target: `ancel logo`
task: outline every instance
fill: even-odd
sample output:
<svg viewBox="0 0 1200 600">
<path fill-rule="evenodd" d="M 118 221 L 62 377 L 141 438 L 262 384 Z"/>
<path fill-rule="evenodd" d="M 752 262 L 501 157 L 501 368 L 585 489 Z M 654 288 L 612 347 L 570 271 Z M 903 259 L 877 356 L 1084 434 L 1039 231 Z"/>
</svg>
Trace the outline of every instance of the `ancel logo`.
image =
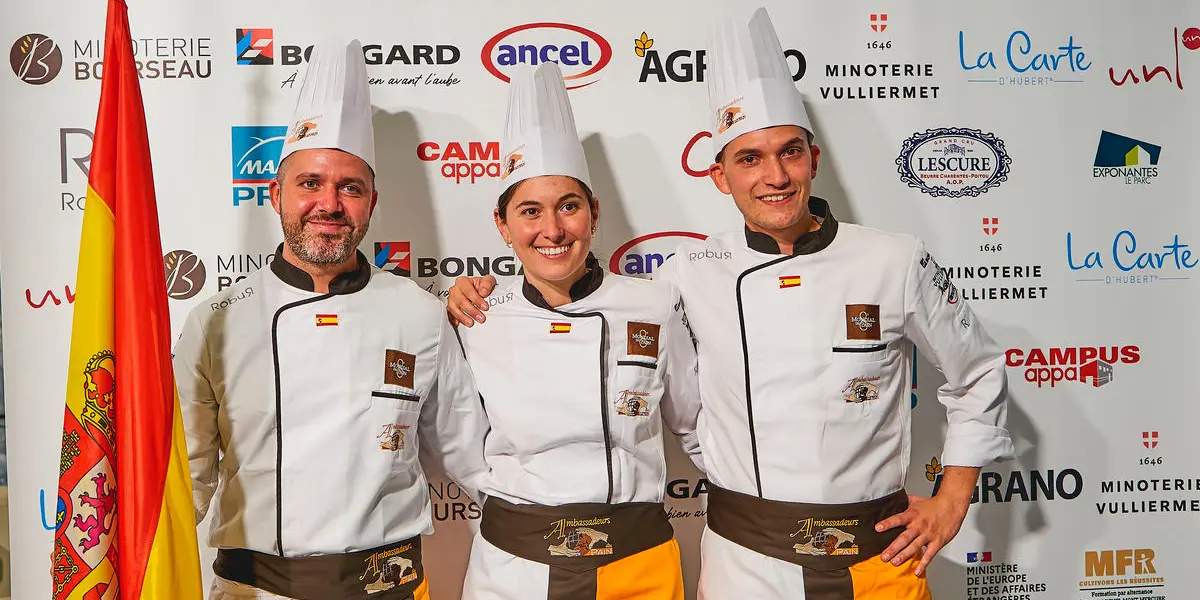
<svg viewBox="0 0 1200 600">
<path fill-rule="evenodd" d="M 1140 347 L 1131 345 L 1121 346 L 1052 348 L 1048 349 L 1009 349 L 1005 353 L 1007 367 L 1014 369 L 1024 369 L 1024 379 L 1030 383 L 1036 383 L 1039 388 L 1048 383 L 1051 388 L 1061 381 L 1071 381 L 1099 387 L 1111 382 L 1115 365 L 1120 363 L 1133 364 L 1140 362 Z"/>
<path fill-rule="evenodd" d="M 481 51 L 481 63 L 493 76 L 507 83 L 515 66 L 519 64 L 536 65 L 547 62 L 559 63 L 568 90 L 587 86 L 599 80 L 599 74 L 611 60 L 612 52 L 610 44 L 599 34 L 579 26 L 562 23 L 541 22 L 521 25 L 504 30 L 487 41 Z"/>
<path fill-rule="evenodd" d="M 674 252 L 683 240 L 678 238 L 688 238 L 702 240 L 707 239 L 707 235 L 686 231 L 668 231 L 648 234 L 633 239 L 619 247 L 611 256 L 608 269 L 615 274 L 652 278 L 655 269 L 660 266 L 669 258 L 674 256 Z"/>
</svg>

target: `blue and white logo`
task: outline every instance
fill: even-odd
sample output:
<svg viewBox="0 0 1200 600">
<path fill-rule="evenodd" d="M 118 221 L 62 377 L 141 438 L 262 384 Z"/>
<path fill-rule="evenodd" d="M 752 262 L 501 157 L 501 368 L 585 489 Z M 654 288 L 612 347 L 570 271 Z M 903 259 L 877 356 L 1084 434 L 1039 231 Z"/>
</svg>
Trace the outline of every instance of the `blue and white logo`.
<svg viewBox="0 0 1200 600">
<path fill-rule="evenodd" d="M 976 129 L 956 128 L 938 128 L 915 134 L 906 140 L 896 161 L 901 181 L 934 197 L 960 198 L 966 196 L 976 197 L 1007 180 L 1010 171 L 1011 159 L 1006 152 L 1004 142 L 994 135 Z"/>
<path fill-rule="evenodd" d="M 261 206 L 269 204 L 270 198 L 268 185 L 275 177 L 287 132 L 287 126 L 232 126 L 232 163 L 233 205 L 238 206 L 244 203 L 252 203 Z"/>
<path fill-rule="evenodd" d="M 1173 281 L 1188 280 L 1200 264 L 1200 257 L 1195 256 L 1189 244 L 1181 242 L 1179 234 L 1156 237 L 1152 241 L 1140 240 L 1131 230 L 1122 230 L 1113 236 L 1111 243 L 1096 244 L 1081 240 L 1070 232 L 1066 234 L 1066 255 L 1068 268 L 1077 275 L 1075 281 L 1112 284 L 1141 284 Z"/>
<path fill-rule="evenodd" d="M 233 183 L 246 185 L 255 184 L 265 184 L 274 179 L 287 131 L 287 126 L 233 126 L 232 133 Z"/>
</svg>

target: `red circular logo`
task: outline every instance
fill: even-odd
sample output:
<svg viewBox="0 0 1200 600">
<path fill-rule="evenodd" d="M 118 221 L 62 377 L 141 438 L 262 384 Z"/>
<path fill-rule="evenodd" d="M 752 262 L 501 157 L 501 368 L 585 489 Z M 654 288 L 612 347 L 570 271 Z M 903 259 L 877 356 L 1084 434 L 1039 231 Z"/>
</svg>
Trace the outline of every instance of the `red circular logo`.
<svg viewBox="0 0 1200 600">
<path fill-rule="evenodd" d="M 1195 50 L 1200 49 L 1200 28 L 1192 27 L 1185 30 L 1182 35 L 1182 41 L 1185 47 L 1191 50 Z"/>
<path fill-rule="evenodd" d="M 612 48 L 605 38 L 586 28 L 564 23 L 540 22 L 515 26 L 498 33 L 485 43 L 481 52 L 481 61 L 486 70 L 499 79 L 507 83 L 511 79 L 505 71 L 517 64 L 539 64 L 543 62 L 554 62 L 559 64 L 568 90 L 584 87 L 598 81 L 600 72 L 611 60 Z M 521 37 L 521 33 L 530 30 L 540 30 L 536 39 L 539 43 L 517 43 L 518 40 L 532 42 L 529 35 Z M 542 36 L 555 36 L 560 43 L 546 43 Z"/>
</svg>

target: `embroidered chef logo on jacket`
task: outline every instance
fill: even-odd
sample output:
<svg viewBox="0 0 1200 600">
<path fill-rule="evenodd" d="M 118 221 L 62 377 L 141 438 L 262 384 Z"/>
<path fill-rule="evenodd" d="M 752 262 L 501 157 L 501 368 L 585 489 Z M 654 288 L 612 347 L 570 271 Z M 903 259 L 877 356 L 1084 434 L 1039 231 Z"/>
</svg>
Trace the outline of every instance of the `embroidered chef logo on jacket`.
<svg viewBox="0 0 1200 600">
<path fill-rule="evenodd" d="M 369 594 L 385 591 L 412 581 L 419 577 L 413 561 L 400 555 L 414 548 L 411 543 L 403 546 L 381 552 L 374 553 L 364 560 L 366 567 L 359 580 L 368 581 L 363 590 Z"/>
<path fill-rule="evenodd" d="M 660 328 L 658 324 L 630 321 L 627 325 L 627 355 L 657 359 L 659 346 L 658 341 Z"/>
<path fill-rule="evenodd" d="M 620 415 L 637 417 L 649 415 L 649 403 L 645 398 L 649 397 L 649 392 L 643 392 L 627 390 L 622 390 L 620 393 L 616 402 L 617 413 Z"/>
<path fill-rule="evenodd" d="M 858 555 L 860 549 L 855 542 L 856 536 L 847 532 L 843 528 L 860 526 L 860 519 L 841 519 L 825 520 L 809 518 L 798 521 L 800 528 L 789 537 L 801 539 L 800 543 L 794 544 L 793 548 L 797 554 L 817 556 L 831 556 Z"/>
<path fill-rule="evenodd" d="M 416 358 L 414 355 L 396 350 L 388 349 L 385 356 L 384 383 L 391 385 L 395 385 L 414 390 L 414 375 Z"/>
<path fill-rule="evenodd" d="M 858 304 L 845 305 L 846 313 L 846 337 L 851 340 L 881 340 L 881 330 L 879 322 L 880 316 L 880 310 L 879 305 Z"/>
<path fill-rule="evenodd" d="M 878 384 L 881 378 L 877 376 L 875 377 L 863 377 L 855 378 L 849 381 L 842 391 L 843 397 L 847 403 L 859 403 L 877 400 L 879 396 Z"/>
<path fill-rule="evenodd" d="M 613 554 L 613 548 L 608 539 L 608 534 L 594 528 L 594 526 L 611 524 L 612 518 L 593 518 L 591 519 L 561 519 L 551 523 L 552 530 L 543 538 L 549 540 L 560 540 L 559 543 L 548 547 L 549 555 L 572 557 L 586 556 L 609 555 Z"/>
<path fill-rule="evenodd" d="M 400 424 L 385 424 L 380 434 L 376 436 L 382 450 L 395 451 L 403 450 L 405 446 L 405 434 L 409 426 Z"/>
</svg>

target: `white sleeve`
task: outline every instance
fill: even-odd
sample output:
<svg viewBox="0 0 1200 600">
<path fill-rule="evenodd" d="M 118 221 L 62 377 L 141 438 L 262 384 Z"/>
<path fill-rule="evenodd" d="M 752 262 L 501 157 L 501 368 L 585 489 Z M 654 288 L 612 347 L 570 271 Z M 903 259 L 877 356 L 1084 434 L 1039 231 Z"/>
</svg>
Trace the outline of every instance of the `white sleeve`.
<svg viewBox="0 0 1200 600">
<path fill-rule="evenodd" d="M 661 402 L 662 414 L 666 427 L 678 437 L 685 452 L 697 467 L 703 472 L 704 464 L 696 431 L 700 408 L 699 388 L 697 370 L 698 361 L 695 346 L 687 321 L 683 299 L 675 286 L 671 285 L 673 307 L 670 315 L 662 329 L 660 366 L 663 370 L 664 392 Z"/>
<path fill-rule="evenodd" d="M 975 315 L 949 279 L 948 275 L 928 253 L 923 242 L 917 240 L 909 267 L 905 293 L 905 334 L 946 378 L 947 382 L 938 389 L 938 398 L 947 410 L 948 428 L 942 456 L 944 465 L 982 467 L 996 460 L 1011 458 L 1016 454 L 1007 428 L 1007 384 L 1003 354 L 998 346 L 985 331 Z"/>
<path fill-rule="evenodd" d="M 205 330 L 197 312 L 193 311 L 185 321 L 182 331 L 173 351 L 173 370 L 185 434 L 193 492 L 196 522 L 200 523 L 207 513 L 217 486 L 220 442 L 218 419 L 219 405 L 209 378 L 210 366 L 208 343 Z"/>
<path fill-rule="evenodd" d="M 472 373 L 466 361 L 457 336 L 446 319 L 440 319 L 441 332 L 438 353 L 437 380 L 422 405 L 418 431 L 421 437 L 420 460 L 427 473 L 444 472 L 455 481 L 479 504 L 483 505 L 480 488 L 489 470 L 483 452 L 484 439 L 490 428 Z"/>
</svg>

